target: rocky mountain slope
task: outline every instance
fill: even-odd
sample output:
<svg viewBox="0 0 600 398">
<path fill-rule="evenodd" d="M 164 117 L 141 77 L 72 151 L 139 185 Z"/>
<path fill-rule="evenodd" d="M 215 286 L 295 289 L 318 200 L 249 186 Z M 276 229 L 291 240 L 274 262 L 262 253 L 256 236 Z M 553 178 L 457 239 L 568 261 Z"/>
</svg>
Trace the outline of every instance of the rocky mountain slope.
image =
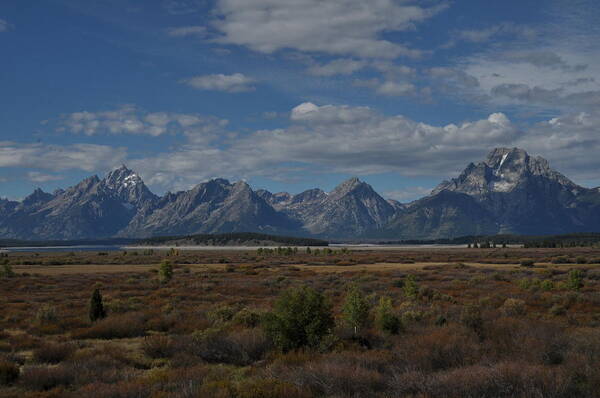
<svg viewBox="0 0 600 398">
<path fill-rule="evenodd" d="M 152 193 L 137 174 L 124 166 L 110 173 L 103 179 L 93 176 L 66 190 L 59 190 L 51 194 L 38 189 L 21 202 L 0 200 L 0 237 L 20 239 L 81 239 L 113 237 L 142 237 L 207 233 L 254 232 L 330 238 L 365 238 L 418 239 L 453 237 L 477 234 L 512 233 L 519 234 L 551 234 L 600 231 L 600 190 L 582 187 L 552 169 L 544 158 L 530 156 L 523 150 L 516 148 L 498 148 L 493 150 L 483 162 L 469 165 L 457 178 L 443 182 L 426 197 L 406 204 L 384 199 L 369 185 L 356 178 L 349 179 L 328 193 L 316 188 L 295 195 L 284 192 L 272 193 L 265 190 L 254 190 L 243 181 L 232 183 L 223 179 L 215 179 L 198 185 L 190 190 L 158 196 Z"/>
<path fill-rule="evenodd" d="M 600 196 L 598 190 L 581 187 L 563 175 L 551 169 L 547 161 L 540 157 L 531 157 L 524 150 L 516 148 L 497 148 L 490 152 L 486 160 L 476 165 L 471 162 L 459 177 L 441 183 L 428 197 L 410 204 L 406 211 L 397 213 L 384 235 L 395 234 L 404 237 L 448 237 L 484 233 L 508 233 L 538 235 L 596 231 L 600 230 Z"/>
</svg>

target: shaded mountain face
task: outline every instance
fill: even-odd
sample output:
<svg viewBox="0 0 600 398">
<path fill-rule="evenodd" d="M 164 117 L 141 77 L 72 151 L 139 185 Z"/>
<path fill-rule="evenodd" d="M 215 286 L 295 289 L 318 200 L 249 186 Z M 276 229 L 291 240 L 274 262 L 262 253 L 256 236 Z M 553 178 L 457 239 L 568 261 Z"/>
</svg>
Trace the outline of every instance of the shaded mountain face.
<svg viewBox="0 0 600 398">
<path fill-rule="evenodd" d="M 284 213 L 301 224 L 303 233 L 315 236 L 326 237 L 363 237 L 383 227 L 391 218 L 395 212 L 394 207 L 374 191 L 372 187 L 356 178 L 352 178 L 342 183 L 328 194 L 319 189 L 312 189 L 293 196 L 286 193 L 265 196 L 275 209 Z M 279 198 L 287 198 L 280 201 Z"/>
<path fill-rule="evenodd" d="M 95 176 L 85 179 L 77 185 L 50 195 L 38 189 L 22 202 L 8 215 L 0 220 L 0 233 L 5 237 L 25 239 L 71 239 L 113 237 L 132 220 L 141 209 L 152 207 L 158 198 L 148 190 L 145 185 L 134 172 L 123 167 L 114 171 L 102 180 Z"/>
<path fill-rule="evenodd" d="M 476 165 L 471 162 L 459 177 L 442 183 L 432 191 L 430 198 L 439 199 L 443 193 L 448 201 L 440 201 L 436 210 L 440 211 L 454 202 L 454 218 L 458 213 L 464 213 L 459 219 L 466 220 L 477 213 L 482 221 L 472 220 L 477 225 L 472 227 L 456 225 L 451 236 L 468 235 L 474 230 L 480 229 L 497 233 L 536 234 L 556 234 L 572 232 L 595 231 L 600 229 L 598 208 L 596 202 L 600 198 L 597 191 L 579 186 L 561 174 L 551 169 L 547 161 L 540 157 L 531 157 L 524 150 L 516 148 L 497 148 L 490 152 L 486 160 Z M 438 236 L 444 229 L 434 226 L 421 232 L 426 236 Z M 457 197 L 450 199 L 445 192 L 463 194 L 464 204 L 457 206 Z M 418 201 L 409 207 L 413 212 L 423 206 L 425 202 Z M 470 201 L 474 201 L 485 213 L 473 210 Z M 397 217 L 407 224 L 411 222 L 402 215 Z"/>
<path fill-rule="evenodd" d="M 125 229 L 120 235 L 125 236 L 149 236 L 206 233 L 241 232 L 276 232 L 283 233 L 296 230 L 300 226 L 284 214 L 278 212 L 259 195 L 251 190 L 247 183 L 241 181 L 233 184 L 223 179 L 216 179 L 198 185 L 189 191 L 166 195 L 152 213 Z"/>
<path fill-rule="evenodd" d="M 481 235 L 494 234 L 498 232 L 498 227 L 494 217 L 473 198 L 463 193 L 447 191 L 443 190 L 435 194 L 416 201 L 396 213 L 395 217 L 375 236 L 399 239 L 433 239 L 474 235 Z"/>
<path fill-rule="evenodd" d="M 68 189 L 47 193 L 39 189 L 20 202 L 0 199 L 0 237 L 24 239 L 71 239 L 117 237 L 141 237 L 203 233 L 252 232 L 337 238 L 429 239 L 481 234 L 509 233 L 524 234 L 553 234 L 600 231 L 600 188 L 583 188 L 551 168 L 545 159 L 531 156 L 518 148 L 496 148 L 479 164 L 471 163 L 457 178 L 443 182 L 426 197 L 408 204 L 382 198 L 372 187 L 356 178 L 347 180 L 328 193 L 316 188 L 294 195 L 284 192 L 274 194 L 264 190 L 254 191 L 244 182 L 231 183 L 224 179 L 216 179 L 200 184 L 189 190 L 158 197 L 149 190 L 137 173 L 123 166 L 111 172 L 103 179 L 93 176 Z"/>
</svg>

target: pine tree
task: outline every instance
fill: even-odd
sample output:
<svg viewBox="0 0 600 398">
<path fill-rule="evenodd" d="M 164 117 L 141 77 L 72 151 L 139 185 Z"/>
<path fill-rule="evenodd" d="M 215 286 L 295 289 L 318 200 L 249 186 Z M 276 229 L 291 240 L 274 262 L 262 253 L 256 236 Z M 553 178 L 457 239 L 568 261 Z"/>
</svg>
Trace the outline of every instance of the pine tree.
<svg viewBox="0 0 600 398">
<path fill-rule="evenodd" d="M 98 320 L 106 317 L 106 313 L 103 305 L 103 301 L 102 296 L 99 289 L 97 287 L 93 293 L 90 302 L 89 316 L 91 321 L 94 322 Z"/>
</svg>

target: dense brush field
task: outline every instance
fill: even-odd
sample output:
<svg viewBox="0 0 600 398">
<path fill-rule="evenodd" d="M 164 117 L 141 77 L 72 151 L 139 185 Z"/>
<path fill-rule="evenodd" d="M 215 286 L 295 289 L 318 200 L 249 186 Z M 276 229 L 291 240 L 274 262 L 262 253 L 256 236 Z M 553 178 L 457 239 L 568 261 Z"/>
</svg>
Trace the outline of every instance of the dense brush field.
<svg viewBox="0 0 600 398">
<path fill-rule="evenodd" d="M 295 250 L 206 252 L 152 251 L 93 253 L 11 253 L 0 260 L 0 397 L 89 397 L 93 398 L 228 397 L 596 397 L 600 387 L 600 250 L 589 248 L 551 249 L 424 249 L 389 251 L 347 251 L 324 249 L 308 253 L 302 248 Z M 90 320 L 90 300 L 95 289 L 101 292 L 105 316 Z"/>
</svg>

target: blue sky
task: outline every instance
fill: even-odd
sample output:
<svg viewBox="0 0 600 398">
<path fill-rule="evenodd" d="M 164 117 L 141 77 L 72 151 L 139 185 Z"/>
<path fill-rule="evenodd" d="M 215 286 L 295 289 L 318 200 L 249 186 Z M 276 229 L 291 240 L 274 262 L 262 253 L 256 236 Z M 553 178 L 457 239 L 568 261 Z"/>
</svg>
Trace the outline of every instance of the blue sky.
<svg viewBox="0 0 600 398">
<path fill-rule="evenodd" d="M 155 193 L 185 189 L 210 178 L 246 179 L 253 187 L 294 193 L 317 186 L 329 190 L 347 177 L 358 176 L 387 197 L 407 201 L 423 196 L 443 179 L 453 177 L 469 163 L 481 160 L 495 146 L 518 146 L 550 160 L 552 166 L 587 187 L 600 185 L 598 174 L 600 141 L 600 27 L 600 5 L 593 1 L 567 0 L 484 2 L 480 1 L 314 0 L 2 0 L 0 10 L 0 196 L 18 199 L 40 186 L 47 191 L 69 186 L 92 174 L 102 175 L 123 163 L 139 172 Z"/>
</svg>

